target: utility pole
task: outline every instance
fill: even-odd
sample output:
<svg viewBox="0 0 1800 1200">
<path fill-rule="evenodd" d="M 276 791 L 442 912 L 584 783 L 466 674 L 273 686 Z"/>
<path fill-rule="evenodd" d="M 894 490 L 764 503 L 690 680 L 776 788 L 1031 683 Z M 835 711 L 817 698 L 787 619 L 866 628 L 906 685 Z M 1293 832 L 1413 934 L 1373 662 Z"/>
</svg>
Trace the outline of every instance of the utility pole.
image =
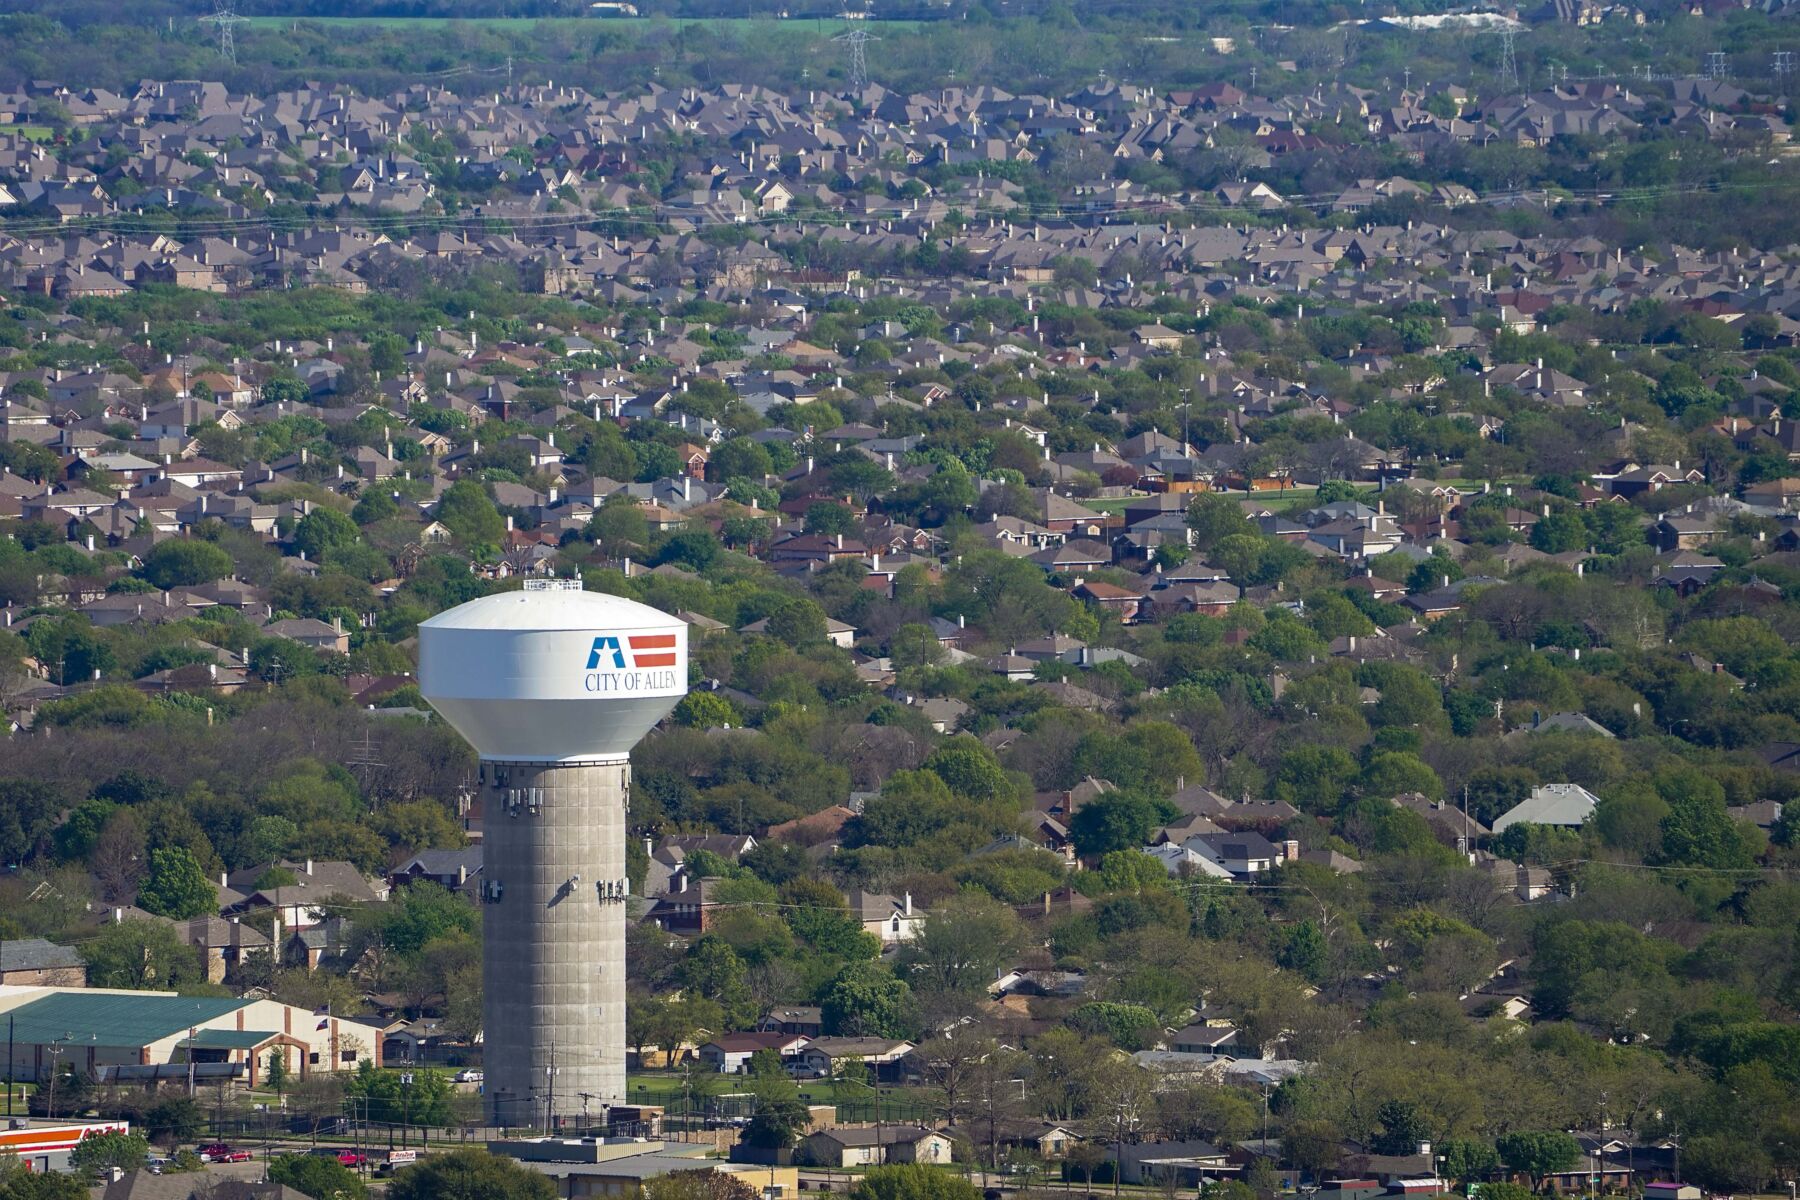
<svg viewBox="0 0 1800 1200">
<path fill-rule="evenodd" d="M 545 1068 L 546 1082 L 546 1122 L 545 1129 L 547 1134 L 554 1132 L 555 1102 L 555 1078 L 558 1072 L 556 1064 L 556 1047 L 554 1041 L 550 1044 L 550 1064 Z"/>
<path fill-rule="evenodd" d="M 8 1019 L 7 1093 L 7 1114 L 10 1118 L 14 1113 L 15 1067 L 14 1056 L 14 1014 L 9 1012 Z"/>
</svg>

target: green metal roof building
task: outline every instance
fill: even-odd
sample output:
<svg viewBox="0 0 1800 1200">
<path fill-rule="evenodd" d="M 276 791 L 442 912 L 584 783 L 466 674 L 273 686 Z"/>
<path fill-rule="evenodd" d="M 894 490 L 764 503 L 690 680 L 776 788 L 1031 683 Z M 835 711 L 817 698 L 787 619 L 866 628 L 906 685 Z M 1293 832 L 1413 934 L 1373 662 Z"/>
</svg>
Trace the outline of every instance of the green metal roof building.
<svg viewBox="0 0 1800 1200">
<path fill-rule="evenodd" d="M 98 1078 L 143 1082 L 186 1074 L 190 1059 L 204 1078 L 240 1080 L 254 1085 L 272 1053 L 283 1056 L 292 1075 L 353 1069 L 363 1060 L 380 1061 L 380 1040 L 366 1027 L 270 1000 L 180 996 L 168 993 L 52 988 L 0 988 L 0 1036 L 10 1037 L 14 1078 L 41 1080 L 65 1066 Z"/>
</svg>

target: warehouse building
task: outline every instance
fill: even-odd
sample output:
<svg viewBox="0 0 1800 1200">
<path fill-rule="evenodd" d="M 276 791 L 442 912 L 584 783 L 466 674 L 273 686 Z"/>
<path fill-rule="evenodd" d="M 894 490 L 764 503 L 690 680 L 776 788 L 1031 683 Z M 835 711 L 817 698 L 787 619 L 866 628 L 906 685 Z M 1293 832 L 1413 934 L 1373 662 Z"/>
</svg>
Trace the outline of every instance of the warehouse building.
<svg viewBox="0 0 1800 1200">
<path fill-rule="evenodd" d="M 0 1036 L 10 1037 L 13 1078 L 42 1081 L 65 1065 L 105 1082 L 146 1083 L 189 1076 L 209 1082 L 232 1081 L 255 1087 L 273 1056 L 281 1056 L 293 1078 L 319 1071 L 352 1071 L 366 1060 L 380 1066 L 380 1039 L 361 1023 L 268 1000 L 180 996 L 164 992 L 0 986 Z"/>
</svg>

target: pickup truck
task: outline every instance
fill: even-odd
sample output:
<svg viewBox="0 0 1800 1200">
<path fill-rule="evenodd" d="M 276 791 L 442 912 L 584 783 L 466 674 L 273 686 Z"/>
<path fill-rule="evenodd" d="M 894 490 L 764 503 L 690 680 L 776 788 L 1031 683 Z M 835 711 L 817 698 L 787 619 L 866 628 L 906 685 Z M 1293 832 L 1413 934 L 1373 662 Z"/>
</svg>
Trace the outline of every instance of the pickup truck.
<svg viewBox="0 0 1800 1200">
<path fill-rule="evenodd" d="M 312 1155 L 334 1159 L 342 1165 L 353 1169 L 363 1166 L 368 1160 L 362 1152 L 350 1148 L 320 1147 L 311 1151 Z"/>
</svg>

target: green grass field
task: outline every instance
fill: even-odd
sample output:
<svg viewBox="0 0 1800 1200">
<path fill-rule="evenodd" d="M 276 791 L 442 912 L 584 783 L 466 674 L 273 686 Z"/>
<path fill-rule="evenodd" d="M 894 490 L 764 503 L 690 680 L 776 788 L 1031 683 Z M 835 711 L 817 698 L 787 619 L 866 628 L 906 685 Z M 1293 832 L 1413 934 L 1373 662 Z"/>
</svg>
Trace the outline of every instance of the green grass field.
<svg viewBox="0 0 1800 1200">
<path fill-rule="evenodd" d="M 47 142 L 53 139 L 53 131 L 49 126 L 25 124 L 0 126 L 0 133 L 5 133 L 18 135 L 34 141 Z"/>
<path fill-rule="evenodd" d="M 638 32 L 660 27 L 680 27 L 702 25 L 733 32 L 775 31 L 816 36 L 836 33 L 845 26 L 843 21 L 827 18 L 774 19 L 758 18 L 569 18 L 328 17 L 261 16 L 248 18 L 252 29 L 285 29 L 296 23 L 330 26 L 365 27 L 374 26 L 415 27 L 457 24 L 523 31 L 539 25 L 584 25 L 598 29 L 615 28 Z M 912 30 L 929 22 L 894 20 L 868 22 L 870 27 L 886 30 Z"/>
</svg>

